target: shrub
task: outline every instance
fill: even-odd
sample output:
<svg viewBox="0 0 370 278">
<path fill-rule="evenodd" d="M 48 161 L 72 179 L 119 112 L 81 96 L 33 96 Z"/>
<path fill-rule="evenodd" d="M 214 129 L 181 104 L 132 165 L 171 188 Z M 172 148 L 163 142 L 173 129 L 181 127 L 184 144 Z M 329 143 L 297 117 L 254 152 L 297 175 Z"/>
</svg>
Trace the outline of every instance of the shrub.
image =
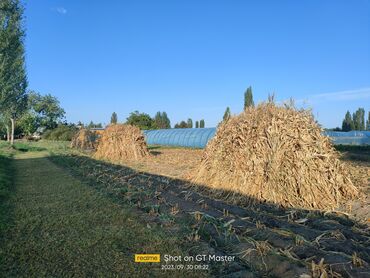
<svg viewBox="0 0 370 278">
<path fill-rule="evenodd" d="M 61 125 L 56 128 L 51 130 L 47 130 L 43 135 L 43 138 L 47 140 L 60 141 L 71 141 L 77 132 L 77 128 L 73 126 Z"/>
</svg>

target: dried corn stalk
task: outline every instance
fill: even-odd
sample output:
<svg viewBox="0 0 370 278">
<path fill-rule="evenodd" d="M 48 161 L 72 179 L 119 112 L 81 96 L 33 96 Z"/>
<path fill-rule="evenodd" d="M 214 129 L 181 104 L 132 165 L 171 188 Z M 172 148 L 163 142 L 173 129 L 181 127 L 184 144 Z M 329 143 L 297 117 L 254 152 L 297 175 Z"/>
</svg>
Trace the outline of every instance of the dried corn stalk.
<svg viewBox="0 0 370 278">
<path fill-rule="evenodd" d="M 72 148 L 78 148 L 86 150 L 89 149 L 95 149 L 97 145 L 98 141 L 97 135 L 91 131 L 87 129 L 82 129 L 78 131 L 76 135 L 72 138 L 71 145 Z"/>
<path fill-rule="evenodd" d="M 207 145 L 200 165 L 192 178 L 193 183 L 205 185 L 211 188 L 214 194 L 230 200 L 235 203 L 248 205 L 257 201 L 265 201 L 288 207 L 294 207 L 322 209 L 332 209 L 338 206 L 341 201 L 352 198 L 358 194 L 357 188 L 352 184 L 347 171 L 340 161 L 328 138 L 322 135 L 322 130 L 314 120 L 310 111 L 298 110 L 291 106 L 278 106 L 270 102 L 261 104 L 256 107 L 249 107 L 241 114 L 232 118 L 220 125 L 215 136 Z"/>
<path fill-rule="evenodd" d="M 121 124 L 115 124 L 107 127 L 104 131 L 102 135 L 96 152 L 94 157 L 101 159 L 101 158 L 115 161 L 130 160 L 137 160 L 141 158 L 149 155 L 146 143 L 143 135 L 141 131 L 138 127 L 129 125 Z"/>
</svg>

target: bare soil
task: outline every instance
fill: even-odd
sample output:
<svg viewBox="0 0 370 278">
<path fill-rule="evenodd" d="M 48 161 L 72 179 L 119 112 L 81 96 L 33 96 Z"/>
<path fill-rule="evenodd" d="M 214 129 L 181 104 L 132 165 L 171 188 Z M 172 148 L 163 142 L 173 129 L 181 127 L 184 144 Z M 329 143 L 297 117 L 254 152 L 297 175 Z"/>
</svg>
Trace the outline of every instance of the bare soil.
<svg viewBox="0 0 370 278">
<path fill-rule="evenodd" d="M 202 156 L 203 150 L 197 149 L 173 148 L 158 147 L 150 149 L 151 156 L 146 158 L 139 161 L 128 161 L 123 164 L 128 166 L 140 171 L 161 175 L 174 178 L 188 179 L 189 173 L 195 169 L 199 163 Z"/>
</svg>

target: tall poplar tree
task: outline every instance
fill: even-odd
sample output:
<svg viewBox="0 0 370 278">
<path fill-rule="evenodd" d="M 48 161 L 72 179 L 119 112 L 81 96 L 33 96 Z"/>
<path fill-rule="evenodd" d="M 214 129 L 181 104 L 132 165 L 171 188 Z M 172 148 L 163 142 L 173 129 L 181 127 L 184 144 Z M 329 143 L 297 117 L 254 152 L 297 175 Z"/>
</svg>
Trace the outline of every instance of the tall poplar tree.
<svg viewBox="0 0 370 278">
<path fill-rule="evenodd" d="M 162 112 L 163 128 L 168 129 L 172 128 L 171 127 L 170 119 L 169 118 L 166 112 Z"/>
<path fill-rule="evenodd" d="M 187 127 L 189 128 L 193 128 L 193 122 L 191 118 L 190 117 L 187 121 Z"/>
<path fill-rule="evenodd" d="M 14 136 L 15 122 L 20 116 L 27 106 L 27 96 L 26 92 L 27 84 L 27 80 L 25 66 L 25 59 L 24 40 L 25 34 L 23 24 L 23 8 L 19 0 L 1 0 L 0 3 L 0 113 L 9 119 L 11 124 L 10 133 L 10 140 L 12 145 L 14 141 Z"/>
<path fill-rule="evenodd" d="M 110 123 L 113 124 L 117 124 L 118 120 L 118 117 L 116 112 L 113 112 L 111 116 L 111 120 Z"/>
<path fill-rule="evenodd" d="M 231 112 L 229 107 L 227 107 L 223 116 L 223 121 L 225 121 L 229 120 L 229 119 L 231 116 Z"/>
<path fill-rule="evenodd" d="M 254 107 L 254 104 L 252 91 L 252 87 L 250 87 L 252 86 L 248 87 L 244 94 L 244 109 L 246 109 L 248 107 Z"/>
<path fill-rule="evenodd" d="M 157 112 L 154 118 L 154 124 L 156 129 L 167 129 L 171 128 L 170 123 L 170 121 L 168 117 L 166 112 Z"/>
<path fill-rule="evenodd" d="M 348 110 L 345 115 L 345 117 L 342 124 L 342 131 L 350 131 L 354 129 L 354 124 L 351 113 Z"/>
<path fill-rule="evenodd" d="M 365 130 L 365 112 L 364 108 L 359 108 L 354 114 L 353 112 L 353 117 L 354 129 L 357 130 Z"/>
</svg>

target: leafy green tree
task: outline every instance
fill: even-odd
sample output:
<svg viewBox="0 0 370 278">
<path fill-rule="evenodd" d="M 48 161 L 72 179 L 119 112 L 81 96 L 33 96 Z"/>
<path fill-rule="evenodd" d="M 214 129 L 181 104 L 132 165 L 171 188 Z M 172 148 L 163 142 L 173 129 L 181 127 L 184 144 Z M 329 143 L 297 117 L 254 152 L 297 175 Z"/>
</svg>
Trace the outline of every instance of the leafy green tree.
<svg viewBox="0 0 370 278">
<path fill-rule="evenodd" d="M 188 128 L 188 126 L 186 122 L 185 121 L 181 121 L 179 125 L 179 128 Z"/>
<path fill-rule="evenodd" d="M 28 135 L 34 133 L 37 129 L 41 127 L 50 130 L 56 128 L 60 124 L 61 124 L 65 114 L 64 110 L 60 107 L 59 102 L 57 99 L 49 94 L 44 96 L 38 93 L 32 91 L 28 94 L 27 109 L 20 118 L 18 122 L 18 132 Z"/>
<path fill-rule="evenodd" d="M 10 122 L 9 117 L 0 113 L 0 127 L 1 135 L 5 134 L 4 135 L 9 143 L 10 139 Z"/>
<path fill-rule="evenodd" d="M 159 129 L 167 129 L 171 128 L 170 123 L 170 121 L 168 117 L 166 112 L 157 112 L 154 118 L 154 128 Z"/>
<path fill-rule="evenodd" d="M 111 120 L 110 123 L 113 124 L 117 124 L 118 119 L 117 114 L 116 112 L 113 112 L 111 116 Z"/>
<path fill-rule="evenodd" d="M 94 128 L 95 126 L 94 122 L 93 121 L 89 121 L 91 122 L 87 125 L 87 128 Z"/>
<path fill-rule="evenodd" d="M 202 118 L 202 120 L 200 120 L 200 125 L 199 123 L 200 127 L 201 128 L 205 128 L 205 122 Z"/>
<path fill-rule="evenodd" d="M 31 113 L 31 111 L 28 111 L 22 115 L 18 122 L 18 125 L 21 131 L 22 132 L 27 135 L 30 135 L 34 133 L 38 128 L 40 126 L 39 119 L 34 113 Z"/>
<path fill-rule="evenodd" d="M 80 121 L 77 122 L 77 127 L 82 127 L 83 129 L 84 125 L 81 121 Z"/>
<path fill-rule="evenodd" d="M 187 122 L 183 121 L 179 122 L 181 123 L 176 123 L 174 127 L 175 128 L 188 128 L 188 126 Z"/>
<path fill-rule="evenodd" d="M 50 94 L 42 95 L 39 93 L 33 91 L 29 93 L 28 100 L 28 108 L 31 113 L 35 113 L 37 116 L 39 125 L 48 129 L 53 129 L 57 127 L 61 123 L 65 116 L 65 112 L 63 108 L 61 108 L 59 100 L 55 97 Z"/>
<path fill-rule="evenodd" d="M 223 122 L 224 121 L 230 120 L 229 119 L 231 116 L 231 112 L 229 107 L 227 107 L 224 114 L 223 118 Z"/>
<path fill-rule="evenodd" d="M 155 115 L 153 121 L 154 119 L 154 125 L 156 129 L 162 129 L 162 114 L 159 110 Z"/>
<path fill-rule="evenodd" d="M 350 131 L 354 129 L 354 125 L 352 117 L 350 112 L 348 110 L 345 115 L 345 117 L 342 123 L 342 131 Z"/>
<path fill-rule="evenodd" d="M 195 128 L 199 128 L 199 121 L 196 121 L 195 126 Z"/>
<path fill-rule="evenodd" d="M 359 108 L 353 115 L 354 130 L 365 130 L 365 110 L 363 108 Z"/>
<path fill-rule="evenodd" d="M 187 127 L 189 128 L 193 128 L 193 122 L 191 118 L 190 117 L 187 121 Z"/>
<path fill-rule="evenodd" d="M 370 110 L 368 113 L 368 118 L 366 124 L 366 130 L 369 131 L 370 131 Z"/>
<path fill-rule="evenodd" d="M 26 92 L 27 84 L 27 80 L 25 66 L 25 59 L 24 40 L 25 34 L 23 24 L 23 8 L 19 0 L 1 0 L 0 3 L 0 110 L 3 116 L 9 117 L 11 125 L 10 140 L 13 145 L 14 139 L 15 121 L 21 116 L 27 105 L 27 96 Z"/>
<path fill-rule="evenodd" d="M 131 113 L 127 119 L 126 123 L 132 125 L 138 126 L 141 129 L 147 130 L 156 128 L 155 127 L 154 121 L 148 114 L 144 113 L 140 113 L 139 111 L 135 111 Z"/>
<path fill-rule="evenodd" d="M 248 107 L 254 107 L 254 104 L 252 91 L 252 87 L 250 87 L 252 86 L 248 87 L 244 94 L 244 109 L 246 109 Z"/>
<path fill-rule="evenodd" d="M 171 127 L 170 119 L 169 118 L 166 112 L 162 112 L 163 128 L 166 129 L 170 129 Z"/>
</svg>

